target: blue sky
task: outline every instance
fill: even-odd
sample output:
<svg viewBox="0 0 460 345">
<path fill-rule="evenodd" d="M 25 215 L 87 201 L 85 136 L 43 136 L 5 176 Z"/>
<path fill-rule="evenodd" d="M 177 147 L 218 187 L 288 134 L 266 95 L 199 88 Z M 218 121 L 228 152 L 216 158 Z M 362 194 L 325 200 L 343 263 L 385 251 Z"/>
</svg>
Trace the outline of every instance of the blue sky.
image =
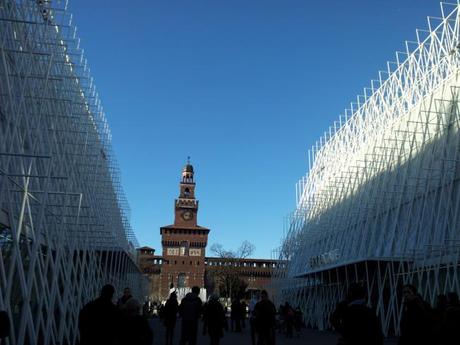
<svg viewBox="0 0 460 345">
<path fill-rule="evenodd" d="M 159 227 L 173 223 L 173 200 L 177 197 L 180 172 L 189 154 L 196 171 L 197 196 L 200 201 L 199 224 L 211 228 L 208 247 L 217 242 L 235 250 L 244 239 L 256 245 L 255 257 L 270 257 L 271 250 L 279 245 L 283 229 L 283 218 L 295 208 L 295 183 L 308 170 L 307 150 L 370 82 L 394 55 L 395 51 L 404 49 L 404 40 L 415 40 L 415 28 L 426 28 L 426 15 L 440 16 L 439 2 L 432 0 L 332 0 L 328 1 L 258 0 L 157 1 L 153 0 L 72 0 L 70 7 L 113 134 L 113 146 L 121 167 L 123 185 L 132 209 L 131 222 L 140 244 L 161 249 Z"/>
</svg>

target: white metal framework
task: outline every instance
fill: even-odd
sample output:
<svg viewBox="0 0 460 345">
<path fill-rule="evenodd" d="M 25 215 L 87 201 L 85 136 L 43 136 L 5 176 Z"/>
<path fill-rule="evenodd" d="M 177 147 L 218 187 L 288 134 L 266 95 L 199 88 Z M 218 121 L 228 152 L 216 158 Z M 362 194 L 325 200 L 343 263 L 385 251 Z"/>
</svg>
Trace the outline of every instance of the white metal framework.
<svg viewBox="0 0 460 345">
<path fill-rule="evenodd" d="M 387 70 L 379 72 L 379 76 L 356 100 L 312 148 L 309 153 L 310 172 L 297 185 L 297 207 L 290 220 L 288 230 L 280 249 L 280 259 L 290 259 L 288 270 L 279 273 L 279 279 L 274 281 L 279 299 L 285 299 L 302 306 L 308 323 L 321 328 L 329 327 L 329 316 L 338 301 L 342 299 L 349 283 L 362 280 L 367 286 L 370 302 L 378 310 L 385 333 L 398 333 L 401 314 L 401 301 L 400 288 L 405 283 L 414 283 L 426 299 L 433 303 L 438 294 L 453 291 L 460 292 L 459 256 L 460 252 L 460 112 L 460 29 L 459 4 L 441 3 L 441 18 L 428 18 L 428 30 L 417 30 L 416 41 L 406 43 L 405 51 L 396 53 L 396 61 L 387 63 Z"/>
<path fill-rule="evenodd" d="M 12 322 L 9 344 L 75 344 L 78 338 L 77 317 L 82 305 L 98 295 L 100 288 L 107 283 L 112 283 L 119 293 L 124 286 L 130 286 L 137 295 L 140 291 L 141 276 L 136 264 L 135 249 L 138 245 L 129 223 L 129 209 L 120 184 L 119 171 L 111 147 L 111 136 L 105 116 L 72 24 L 66 1 L 36 0 L 0 0 L 0 309 L 7 311 Z"/>
</svg>

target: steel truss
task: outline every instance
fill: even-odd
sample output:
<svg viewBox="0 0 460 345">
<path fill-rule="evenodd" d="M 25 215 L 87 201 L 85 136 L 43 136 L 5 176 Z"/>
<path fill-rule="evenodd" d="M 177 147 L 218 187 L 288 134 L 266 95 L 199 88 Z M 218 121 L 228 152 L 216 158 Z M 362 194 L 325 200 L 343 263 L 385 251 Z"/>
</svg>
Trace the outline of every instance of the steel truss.
<svg viewBox="0 0 460 345">
<path fill-rule="evenodd" d="M 0 0 L 0 309 L 7 311 L 12 322 L 9 344 L 75 344 L 78 338 L 77 317 L 82 305 L 97 296 L 102 285 L 111 282 L 119 290 L 130 285 L 136 295 L 141 295 L 141 275 L 136 263 L 135 248 L 138 244 L 129 223 L 129 208 L 120 184 L 119 171 L 111 146 L 111 136 L 103 110 L 67 8 L 67 1 L 35 0 Z"/>
<path fill-rule="evenodd" d="M 459 272 L 460 264 L 460 113 L 459 109 L 460 89 L 460 4 L 441 3 L 441 18 L 428 18 L 428 30 L 417 30 L 417 41 L 407 42 L 405 52 L 396 52 L 396 61 L 387 63 L 387 70 L 379 72 L 379 77 L 364 92 L 312 148 L 309 153 L 310 172 L 297 184 L 297 207 L 291 218 L 280 249 L 280 260 L 291 260 L 287 270 L 279 271 L 278 278 L 273 281 L 278 300 L 287 300 L 302 307 L 308 324 L 322 328 L 329 327 L 329 316 L 351 282 L 362 281 L 367 285 L 370 304 L 377 308 L 385 334 L 398 333 L 401 314 L 401 286 L 406 283 L 414 283 L 426 299 L 433 303 L 438 294 L 453 291 L 460 292 Z"/>
</svg>

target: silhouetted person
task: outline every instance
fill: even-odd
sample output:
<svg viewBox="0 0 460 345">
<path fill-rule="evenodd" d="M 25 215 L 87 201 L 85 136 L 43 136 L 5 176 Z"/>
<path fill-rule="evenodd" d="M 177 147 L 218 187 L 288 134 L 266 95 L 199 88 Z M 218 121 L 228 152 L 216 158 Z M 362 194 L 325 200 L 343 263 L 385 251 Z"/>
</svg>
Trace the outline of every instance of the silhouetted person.
<svg viewBox="0 0 460 345">
<path fill-rule="evenodd" d="M 259 300 L 257 296 L 253 296 L 249 304 L 249 319 L 251 338 L 251 343 L 252 345 L 256 345 L 256 335 L 255 316 L 255 307 Z"/>
<path fill-rule="evenodd" d="M 121 328 L 122 332 L 121 341 L 120 340 L 121 345 L 151 345 L 153 341 L 153 334 L 151 329 L 146 318 L 140 315 L 141 305 L 136 298 L 131 298 L 126 301 L 123 310 L 122 326 Z"/>
<path fill-rule="evenodd" d="M 240 301 L 238 299 L 234 299 L 231 305 L 231 328 L 233 332 L 241 332 L 241 326 L 242 310 Z"/>
<path fill-rule="evenodd" d="M 300 308 L 301 307 L 297 307 L 294 313 L 294 326 L 296 333 L 297 337 L 300 337 L 303 320 L 303 314 Z"/>
<path fill-rule="evenodd" d="M 345 300 L 340 301 L 337 305 L 335 309 L 332 313 L 330 317 L 330 322 L 333 327 L 337 332 L 341 333 L 343 329 L 343 319 L 345 311 L 349 302 L 349 300 L 348 295 Z"/>
<path fill-rule="evenodd" d="M 148 317 L 150 316 L 150 306 L 148 301 L 147 301 L 143 304 L 142 311 L 142 315 L 147 318 Z"/>
<path fill-rule="evenodd" d="M 441 329 L 442 337 L 441 337 L 443 345 L 458 345 L 460 342 L 460 304 L 458 295 L 454 292 L 450 292 L 447 296 L 447 304 L 443 322 Z"/>
<path fill-rule="evenodd" d="M 349 289 L 345 298 L 345 299 L 339 302 L 330 317 L 330 322 L 334 329 L 340 333 L 343 327 L 343 317 L 346 309 L 348 305 L 351 301 L 350 298 L 351 300 L 350 292 L 351 294 L 351 289 Z"/>
<path fill-rule="evenodd" d="M 123 295 L 119 298 L 117 302 L 117 306 L 121 309 L 123 309 L 124 308 L 127 301 L 131 298 L 132 298 L 131 292 L 129 287 L 126 287 L 123 292 Z"/>
<path fill-rule="evenodd" d="M 422 298 L 417 292 L 415 286 L 408 284 L 403 287 L 403 308 L 400 329 L 401 335 L 399 339 L 398 345 L 431 345 L 432 335 L 431 333 L 432 329 L 431 307 Z"/>
<path fill-rule="evenodd" d="M 7 338 L 10 334 L 10 324 L 9 317 L 6 311 L 0 311 L 0 344 L 4 343 L 3 342 L 3 339 Z"/>
<path fill-rule="evenodd" d="M 366 295 L 364 287 L 359 284 L 350 284 L 348 295 L 346 302 L 338 305 L 339 311 L 334 312 L 336 319 L 330 321 L 335 323 L 334 327 L 340 332 L 343 342 L 348 345 L 379 345 L 383 344 L 383 336 L 379 319 L 374 311 L 366 305 Z"/>
<path fill-rule="evenodd" d="M 246 327 L 247 309 L 247 303 L 245 301 L 241 301 L 241 326 L 244 330 Z"/>
<path fill-rule="evenodd" d="M 279 333 L 286 333 L 285 314 L 285 310 L 284 305 L 280 304 L 278 310 L 278 329 Z"/>
<path fill-rule="evenodd" d="M 157 308 L 157 313 L 159 318 L 163 320 L 164 318 L 164 310 L 165 306 L 161 304 L 159 304 L 159 306 Z"/>
<path fill-rule="evenodd" d="M 162 312 L 164 320 L 164 324 L 166 328 L 166 345 L 172 345 L 173 341 L 174 331 L 177 319 L 177 315 L 179 308 L 177 300 L 177 296 L 176 292 L 172 292 L 164 307 Z"/>
<path fill-rule="evenodd" d="M 293 337 L 294 317 L 294 311 L 287 301 L 284 307 L 284 316 L 286 332 L 286 335 L 289 339 Z"/>
<path fill-rule="evenodd" d="M 219 345 L 220 340 L 223 336 L 223 329 L 226 325 L 226 320 L 224 308 L 218 300 L 218 297 L 215 295 L 211 295 L 209 300 L 204 309 L 203 317 L 204 321 L 204 332 L 209 334 L 210 341 L 210 345 Z"/>
<path fill-rule="evenodd" d="M 183 298 L 179 307 L 179 312 L 182 319 L 182 324 L 180 345 L 184 345 L 186 344 L 191 345 L 196 345 L 197 340 L 198 322 L 201 315 L 202 307 L 202 301 L 198 296 L 200 291 L 199 287 L 195 286 L 192 288 L 192 292 L 189 293 Z"/>
<path fill-rule="evenodd" d="M 79 317 L 80 343 L 83 345 L 106 345 L 119 344 L 121 320 L 121 315 L 119 310 L 112 302 L 112 300 L 115 290 L 113 286 L 107 283 L 101 290 L 100 297 L 85 305 L 80 312 Z"/>
<path fill-rule="evenodd" d="M 266 290 L 261 290 L 261 299 L 256 305 L 254 309 L 255 319 L 255 324 L 257 332 L 257 345 L 275 345 L 275 337 L 276 315 L 276 308 L 272 302 L 268 298 L 268 294 Z"/>
</svg>

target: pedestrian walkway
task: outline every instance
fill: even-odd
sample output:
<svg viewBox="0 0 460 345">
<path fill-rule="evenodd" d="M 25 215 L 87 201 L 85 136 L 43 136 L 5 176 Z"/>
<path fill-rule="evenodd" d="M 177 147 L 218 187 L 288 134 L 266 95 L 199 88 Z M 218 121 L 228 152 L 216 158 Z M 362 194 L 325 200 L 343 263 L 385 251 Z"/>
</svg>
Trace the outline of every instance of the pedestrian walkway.
<svg viewBox="0 0 460 345">
<path fill-rule="evenodd" d="M 338 336 L 335 332 L 319 331 L 307 329 L 303 329 L 300 337 L 295 337 L 291 339 L 287 339 L 284 335 L 277 333 L 276 345 L 336 345 Z M 220 345 L 251 345 L 250 333 L 248 327 L 240 333 L 230 332 L 225 332 Z M 154 331 L 154 345 L 162 345 L 165 341 L 165 336 L 164 327 L 158 319 L 151 320 L 151 325 Z M 199 328 L 197 345 L 209 345 L 209 338 L 202 335 L 202 325 L 200 324 Z M 178 320 L 176 327 L 174 342 L 174 345 L 178 345 L 180 336 L 180 320 Z M 387 340 L 384 345 L 393 345 L 397 342 Z"/>
</svg>

